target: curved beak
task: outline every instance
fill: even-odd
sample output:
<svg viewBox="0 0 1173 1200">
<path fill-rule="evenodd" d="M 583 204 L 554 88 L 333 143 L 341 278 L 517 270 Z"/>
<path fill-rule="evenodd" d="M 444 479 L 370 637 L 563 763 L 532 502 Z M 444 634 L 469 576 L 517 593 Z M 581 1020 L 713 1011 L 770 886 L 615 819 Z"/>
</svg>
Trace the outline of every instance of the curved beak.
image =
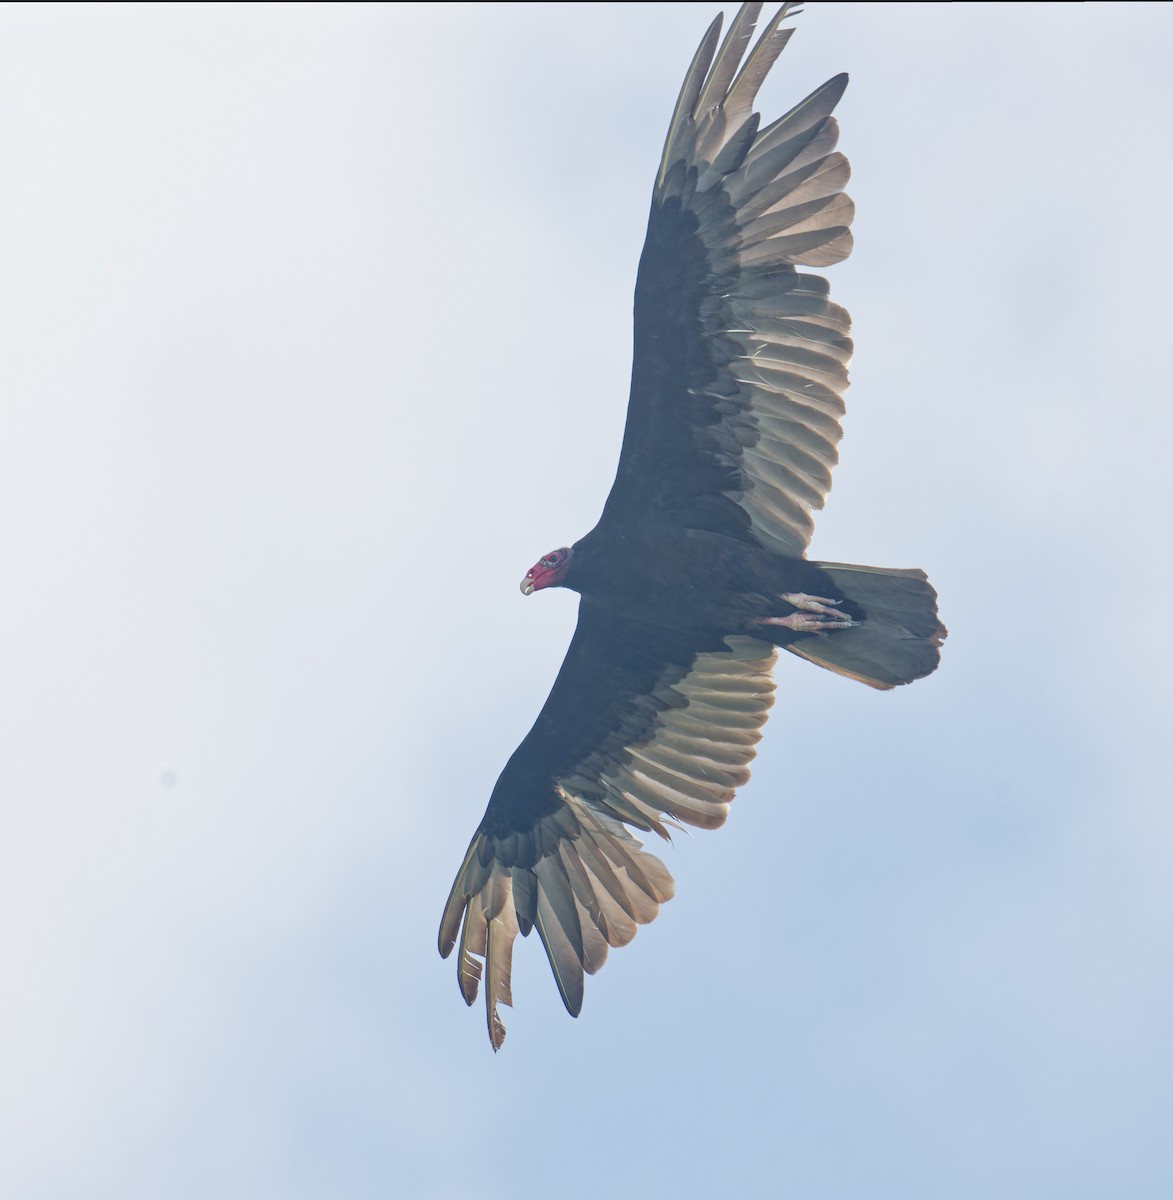
<svg viewBox="0 0 1173 1200">
<path fill-rule="evenodd" d="M 529 572 L 521 581 L 520 588 L 523 595 L 528 596 L 533 593 L 535 587 L 534 580 Z"/>
</svg>

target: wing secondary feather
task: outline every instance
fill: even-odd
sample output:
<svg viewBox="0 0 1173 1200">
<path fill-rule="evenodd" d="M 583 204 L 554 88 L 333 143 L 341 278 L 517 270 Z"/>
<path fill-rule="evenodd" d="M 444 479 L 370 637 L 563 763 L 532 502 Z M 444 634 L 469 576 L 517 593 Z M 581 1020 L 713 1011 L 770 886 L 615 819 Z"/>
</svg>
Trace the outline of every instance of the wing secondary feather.
<svg viewBox="0 0 1173 1200">
<path fill-rule="evenodd" d="M 812 530 L 811 511 L 823 507 L 836 460 L 851 344 L 849 315 L 830 300 L 825 280 L 797 268 L 827 266 L 848 256 L 853 204 L 842 191 L 850 172 L 846 159 L 835 151 L 837 124 L 831 114 L 846 85 L 846 75 L 836 76 L 775 122 L 761 129 L 753 109 L 757 90 L 793 31 L 780 24 L 796 7 L 784 4 L 746 56 L 760 4 L 743 5 L 718 51 L 719 23 L 710 28 L 689 70 L 665 141 L 636 286 L 633 378 L 621 458 L 602 522 L 618 524 L 651 512 L 679 526 L 743 538 L 782 555 L 803 556 Z"/>
<path fill-rule="evenodd" d="M 459 942 L 458 979 L 466 1003 L 474 1002 L 483 977 L 490 1039 L 496 1049 L 505 1037 L 498 1006 L 511 1003 L 510 976 L 512 946 L 517 934 L 537 928 L 566 1009 L 577 1016 L 583 1000 L 583 978 L 603 965 L 610 947 L 625 945 L 673 894 L 672 878 L 661 860 L 646 851 L 625 825 L 666 837 L 671 823 L 715 828 L 724 822 L 735 788 L 745 781 L 773 695 L 773 646 L 756 639 L 735 636 L 703 647 L 626 620 L 584 601 L 576 633 L 548 702 L 502 774 L 455 881 L 441 923 L 439 945 L 445 958 Z"/>
</svg>

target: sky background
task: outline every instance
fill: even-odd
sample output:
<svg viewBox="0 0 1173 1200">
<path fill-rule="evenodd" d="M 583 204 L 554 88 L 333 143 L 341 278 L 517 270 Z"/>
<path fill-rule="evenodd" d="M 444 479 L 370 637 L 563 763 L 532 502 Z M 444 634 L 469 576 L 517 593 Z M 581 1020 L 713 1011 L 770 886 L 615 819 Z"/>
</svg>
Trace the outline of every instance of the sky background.
<svg viewBox="0 0 1173 1200">
<path fill-rule="evenodd" d="M 1170 785 L 1169 211 L 1170 5 L 811 5 L 761 96 L 767 119 L 843 68 L 853 79 L 839 110 L 858 209 L 856 254 L 831 272 L 834 295 L 854 313 L 857 345 L 841 461 L 813 556 L 929 569 L 951 632 L 935 677 L 882 695 L 787 657 L 758 761 L 725 829 L 664 848 L 678 897 L 589 983 L 581 1019 L 566 1017 L 536 938 L 518 943 L 508 1041 L 497 1057 L 434 945 L 441 905 L 500 768 L 545 699 L 576 619 L 571 593 L 523 600 L 516 584 L 535 558 L 592 527 L 613 475 L 627 402 L 631 294 L 653 177 L 678 85 L 715 6 L 710 4 L 4 7 L 0 12 L 0 628 L 0 1193 L 39 1200 L 481 1196 L 901 1198 L 1164 1198 L 1173 1193 L 1173 789 Z"/>
</svg>

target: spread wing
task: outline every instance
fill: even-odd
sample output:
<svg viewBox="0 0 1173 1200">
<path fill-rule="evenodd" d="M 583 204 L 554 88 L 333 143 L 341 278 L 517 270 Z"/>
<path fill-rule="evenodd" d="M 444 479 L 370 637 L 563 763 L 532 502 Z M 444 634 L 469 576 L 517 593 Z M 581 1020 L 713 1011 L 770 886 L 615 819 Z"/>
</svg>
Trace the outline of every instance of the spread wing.
<svg viewBox="0 0 1173 1200">
<path fill-rule="evenodd" d="M 600 968 L 610 947 L 625 945 L 674 893 L 671 875 L 624 825 L 667 836 L 663 819 L 711 829 L 723 824 L 736 787 L 744 782 L 773 696 L 773 647 L 753 638 L 733 637 L 698 646 L 676 634 L 623 619 L 583 599 L 576 632 L 554 687 L 534 726 L 506 765 L 456 878 L 440 925 L 439 950 L 446 958 L 459 941 L 457 968 L 460 991 L 471 1006 L 483 973 L 489 1032 L 495 1050 L 506 1036 L 497 1005 L 510 1003 L 511 954 L 516 935 L 537 928 L 567 1010 L 577 1016 L 582 1004 L 584 976 Z"/>
<path fill-rule="evenodd" d="M 847 83 L 839 74 L 765 129 L 753 109 L 757 90 L 793 31 L 779 26 L 795 6 L 783 5 L 741 66 L 761 4 L 745 4 L 717 51 L 720 17 L 710 27 L 687 74 L 666 139 L 636 284 L 633 377 L 619 469 L 600 524 L 621 523 L 651 509 L 682 527 L 726 533 L 789 556 L 802 556 L 811 536 L 811 510 L 822 507 L 836 460 L 851 344 L 847 311 L 830 301 L 826 281 L 796 268 L 837 263 L 850 253 L 853 204 L 841 190 L 850 175 L 847 160 L 834 150 L 839 129 L 831 113 Z"/>
</svg>

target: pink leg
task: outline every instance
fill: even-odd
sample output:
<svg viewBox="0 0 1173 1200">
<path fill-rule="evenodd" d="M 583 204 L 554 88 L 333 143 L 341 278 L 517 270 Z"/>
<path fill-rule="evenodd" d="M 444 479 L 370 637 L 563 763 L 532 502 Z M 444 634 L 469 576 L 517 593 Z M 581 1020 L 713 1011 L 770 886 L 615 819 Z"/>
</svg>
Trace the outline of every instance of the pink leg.
<svg viewBox="0 0 1173 1200">
<path fill-rule="evenodd" d="M 796 632 L 812 632 L 824 637 L 831 630 L 850 628 L 859 624 L 837 607 L 842 601 L 799 593 L 787 593 L 779 597 L 799 610 L 785 617 L 764 618 L 761 624 L 785 627 Z"/>
</svg>

